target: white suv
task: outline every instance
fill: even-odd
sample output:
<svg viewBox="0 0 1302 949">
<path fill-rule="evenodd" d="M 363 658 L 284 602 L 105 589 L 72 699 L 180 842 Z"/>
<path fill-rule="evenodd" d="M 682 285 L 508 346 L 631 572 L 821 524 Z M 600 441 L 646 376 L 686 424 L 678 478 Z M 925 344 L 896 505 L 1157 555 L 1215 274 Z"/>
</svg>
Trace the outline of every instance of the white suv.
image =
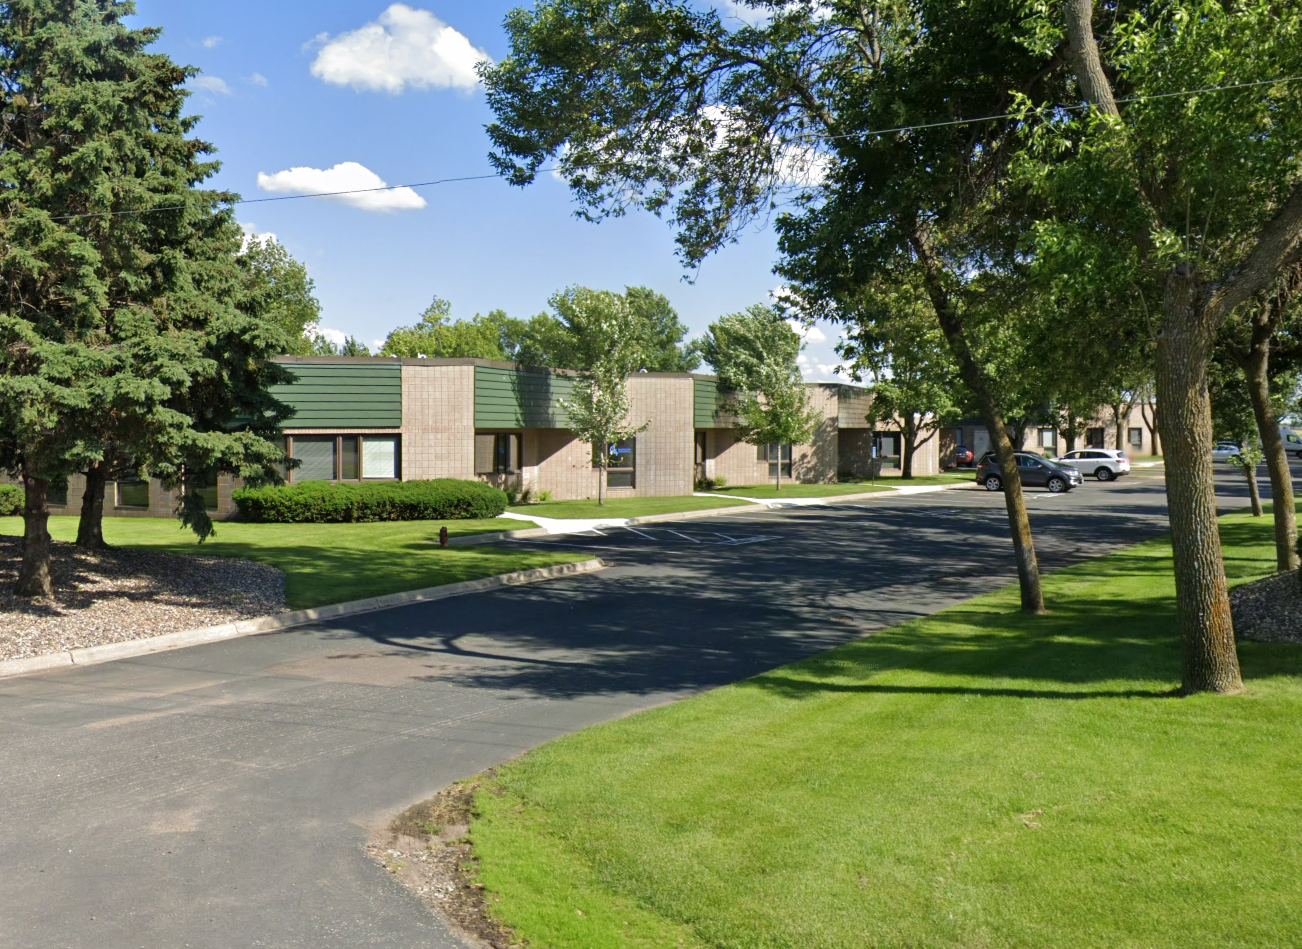
<svg viewBox="0 0 1302 949">
<path fill-rule="evenodd" d="M 1056 460 L 1060 464 L 1074 468 L 1084 475 L 1092 475 L 1100 481 L 1110 481 L 1117 477 L 1130 472 L 1130 463 L 1124 452 L 1112 449 L 1089 448 L 1068 452 Z"/>
</svg>

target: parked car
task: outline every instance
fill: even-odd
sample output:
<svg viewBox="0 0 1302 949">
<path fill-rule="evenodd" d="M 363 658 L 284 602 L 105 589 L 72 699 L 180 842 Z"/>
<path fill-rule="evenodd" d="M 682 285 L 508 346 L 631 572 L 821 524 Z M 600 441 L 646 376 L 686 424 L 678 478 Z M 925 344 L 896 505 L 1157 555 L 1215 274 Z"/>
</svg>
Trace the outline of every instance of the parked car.
<svg viewBox="0 0 1302 949">
<path fill-rule="evenodd" d="M 1302 437 L 1295 432 L 1289 429 L 1281 427 L 1279 431 L 1286 453 L 1293 454 L 1297 459 L 1302 459 Z"/>
<path fill-rule="evenodd" d="M 1073 468 L 1085 475 L 1094 477 L 1100 481 L 1107 482 L 1130 472 L 1131 468 L 1130 461 L 1122 450 L 1091 448 L 1071 451 L 1054 460 L 1059 465 Z"/>
<path fill-rule="evenodd" d="M 993 450 L 987 450 L 980 458 L 978 462 L 978 467 L 982 466 L 990 462 L 996 462 L 996 452 Z M 1033 457 L 1046 461 L 1052 460 L 1038 452 L 1027 450 L 1021 450 L 1016 453 Z"/>
<path fill-rule="evenodd" d="M 1053 493 L 1062 493 L 1084 482 L 1082 474 L 1074 468 L 1062 466 L 1037 454 L 1017 451 L 1018 471 L 1023 486 L 1043 486 Z M 976 481 L 990 491 L 1001 491 L 1003 476 L 996 458 L 984 458 L 977 471 Z"/>
<path fill-rule="evenodd" d="M 969 466 L 973 464 L 975 460 L 974 452 L 965 446 L 959 445 L 955 450 L 954 462 L 956 466 Z"/>
<path fill-rule="evenodd" d="M 1213 444 L 1212 457 L 1213 461 L 1220 461 L 1227 462 L 1238 459 L 1241 451 L 1240 446 L 1233 442 L 1225 441 Z"/>
</svg>

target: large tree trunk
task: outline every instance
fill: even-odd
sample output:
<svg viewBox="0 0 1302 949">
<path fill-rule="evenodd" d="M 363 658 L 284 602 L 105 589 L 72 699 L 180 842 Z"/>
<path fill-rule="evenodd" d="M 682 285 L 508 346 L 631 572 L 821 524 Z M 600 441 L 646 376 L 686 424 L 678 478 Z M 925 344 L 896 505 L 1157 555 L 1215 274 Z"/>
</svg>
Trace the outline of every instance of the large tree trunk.
<svg viewBox="0 0 1302 949">
<path fill-rule="evenodd" d="M 1143 404 L 1141 408 L 1141 415 L 1150 434 L 1151 454 L 1156 457 L 1161 455 L 1160 444 L 1160 433 L 1158 425 L 1158 406 Z"/>
<path fill-rule="evenodd" d="M 1264 513 L 1260 497 L 1256 470 L 1256 466 L 1244 463 L 1243 470 L 1249 491 L 1251 512 L 1254 517 L 1261 517 Z"/>
<path fill-rule="evenodd" d="M 85 491 L 83 496 L 76 540 L 78 546 L 92 550 L 98 550 L 107 547 L 103 537 L 103 517 L 106 485 L 108 480 L 108 462 L 104 460 L 91 465 L 85 473 Z"/>
<path fill-rule="evenodd" d="M 988 386 L 963 330 L 961 318 L 946 289 L 941 269 L 926 229 L 919 225 L 912 243 L 924 267 L 925 285 L 942 331 L 953 354 L 961 377 L 975 398 L 1003 473 L 1002 484 L 1018 575 L 1022 610 L 1041 614 L 1045 607 L 1038 563 L 1014 450 L 1002 412 Z"/>
<path fill-rule="evenodd" d="M 1269 352 L 1273 328 L 1267 320 L 1254 319 L 1251 344 L 1243 367 L 1271 484 L 1274 528 L 1278 571 L 1296 569 L 1298 565 L 1296 546 L 1297 534 L 1291 471 L 1271 402 L 1269 375 Z"/>
<path fill-rule="evenodd" d="M 1242 688 L 1219 534 L 1212 462 L 1212 424 L 1208 382 L 1208 365 L 1215 328 L 1207 316 L 1195 276 L 1176 273 L 1169 276 L 1163 303 L 1164 316 L 1156 353 L 1157 392 L 1166 444 L 1166 481 L 1175 570 L 1177 607 L 1182 629 L 1184 657 L 1183 691 L 1235 692 Z"/>
<path fill-rule="evenodd" d="M 24 474 L 23 478 L 25 491 L 23 550 L 16 591 L 19 596 L 48 598 L 54 596 L 50 568 L 51 538 L 48 532 L 49 511 L 47 506 L 49 482 Z"/>
<path fill-rule="evenodd" d="M 904 424 L 901 431 L 902 439 L 901 454 L 901 480 L 912 479 L 913 475 L 913 461 L 917 449 L 918 427 L 914 425 Z"/>
<path fill-rule="evenodd" d="M 1065 441 L 1066 451 L 1069 452 L 1075 450 L 1076 438 L 1076 419 L 1069 411 L 1066 416 L 1066 425 L 1063 431 Z"/>
</svg>

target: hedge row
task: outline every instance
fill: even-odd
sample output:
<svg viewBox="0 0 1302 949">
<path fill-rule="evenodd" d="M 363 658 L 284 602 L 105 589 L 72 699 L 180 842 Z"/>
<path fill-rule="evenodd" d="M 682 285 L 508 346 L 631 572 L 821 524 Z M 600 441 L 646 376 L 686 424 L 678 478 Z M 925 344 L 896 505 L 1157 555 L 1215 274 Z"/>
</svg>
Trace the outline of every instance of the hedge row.
<svg viewBox="0 0 1302 949">
<path fill-rule="evenodd" d="M 10 516 L 22 514 L 25 501 L 23 489 L 16 485 L 0 485 L 0 516 Z"/>
<path fill-rule="evenodd" d="M 504 491 L 481 482 L 449 479 L 421 481 L 361 483 L 338 483 L 315 481 L 279 486 L 237 489 L 232 496 L 242 515 L 250 521 L 280 523 L 324 523 L 462 519 L 495 517 L 505 510 L 508 501 Z"/>
</svg>

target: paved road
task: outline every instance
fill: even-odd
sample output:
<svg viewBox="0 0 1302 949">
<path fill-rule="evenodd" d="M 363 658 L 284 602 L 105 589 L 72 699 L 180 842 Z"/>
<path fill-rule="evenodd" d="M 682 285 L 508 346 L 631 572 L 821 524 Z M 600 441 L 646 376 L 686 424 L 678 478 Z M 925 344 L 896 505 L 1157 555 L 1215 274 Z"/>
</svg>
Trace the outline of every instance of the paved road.
<svg viewBox="0 0 1302 949">
<path fill-rule="evenodd" d="M 1014 576 L 1000 495 L 964 490 L 840 506 L 689 522 L 674 529 L 562 541 L 589 545 L 616 565 L 602 574 L 386 611 L 334 624 L 0 683 L 0 946 L 26 949 L 149 947 L 449 947 L 461 945 L 363 853 L 368 831 L 397 809 L 453 781 L 568 731 L 761 671 L 997 586 Z M 1160 478 L 1136 476 L 1112 485 L 1089 483 L 1065 497 L 1034 493 L 1030 506 L 1043 564 L 1049 569 L 1150 535 L 1166 526 Z"/>
</svg>

